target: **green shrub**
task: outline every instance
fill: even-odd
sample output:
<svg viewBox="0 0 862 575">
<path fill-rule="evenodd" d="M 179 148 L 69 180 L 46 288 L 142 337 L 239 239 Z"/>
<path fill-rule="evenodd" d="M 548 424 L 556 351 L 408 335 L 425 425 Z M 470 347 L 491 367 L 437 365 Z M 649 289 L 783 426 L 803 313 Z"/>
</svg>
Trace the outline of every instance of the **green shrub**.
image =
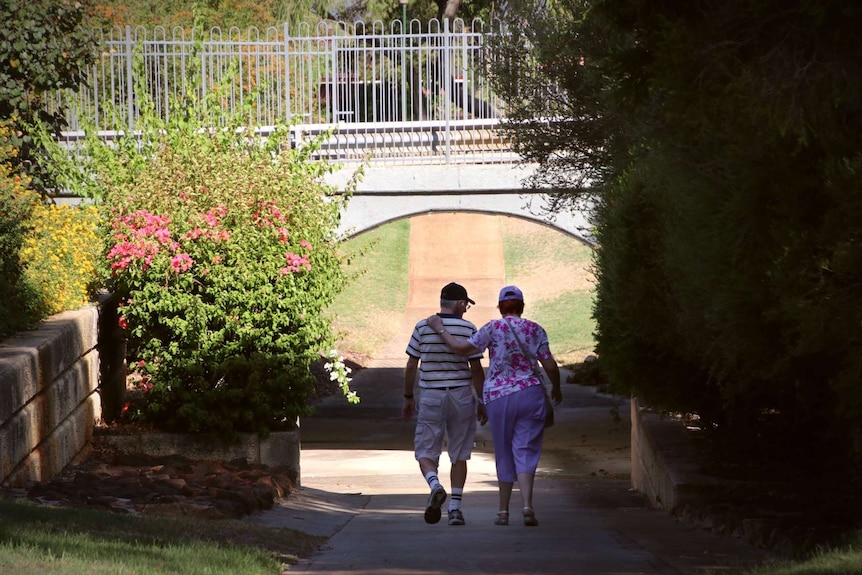
<svg viewBox="0 0 862 575">
<path fill-rule="evenodd" d="M 309 412 L 304 400 L 314 385 L 310 365 L 334 340 L 324 310 L 344 283 L 333 232 L 337 225 L 342 202 L 327 193 L 319 178 L 324 167 L 311 163 L 300 151 L 285 151 L 273 156 L 283 132 L 272 136 L 267 144 L 242 142 L 232 131 L 212 131 L 171 125 L 147 165 L 130 186 L 106 190 L 103 206 L 110 231 L 108 258 L 112 272 L 108 287 L 121 297 L 120 322 L 129 334 L 130 348 L 148 396 L 143 418 L 169 430 L 214 431 L 228 436 L 235 431 L 267 432 L 293 426 L 296 418 Z"/>
<path fill-rule="evenodd" d="M 13 174 L 10 160 L 16 156 L 16 151 L 10 142 L 11 130 L 6 122 L 0 124 L 0 337 L 8 336 L 16 332 L 30 327 L 43 316 L 38 295 L 33 292 L 25 279 L 21 251 L 28 229 L 31 214 L 40 201 L 39 195 L 27 189 L 29 182 L 26 178 Z"/>
<path fill-rule="evenodd" d="M 334 346 L 334 334 L 325 310 L 346 281 L 336 249 L 339 238 L 335 234 L 347 195 L 334 193 L 322 180 L 331 167 L 309 158 L 317 142 L 292 150 L 287 126 L 280 125 L 266 138 L 259 136 L 238 116 L 219 121 L 221 87 L 215 86 L 202 101 L 195 96 L 200 79 L 194 54 L 187 72 L 188 92 L 170 107 L 178 111 L 166 122 L 156 115 L 145 93 L 138 94 L 142 114 L 136 125 L 137 132 L 106 145 L 89 128 L 82 149 L 87 153 L 72 164 L 58 146 L 48 146 L 64 185 L 78 195 L 93 198 L 101 212 L 109 272 L 105 286 L 120 299 L 119 322 L 127 334 L 128 357 L 145 397 L 140 410 L 133 415 L 166 431 L 213 432 L 228 440 L 238 432 L 268 433 L 274 430 L 294 428 L 297 417 L 310 413 L 306 400 L 315 384 L 311 365 L 326 356 L 328 368 L 350 401 L 359 401 L 348 388 L 349 378 Z"/>
</svg>

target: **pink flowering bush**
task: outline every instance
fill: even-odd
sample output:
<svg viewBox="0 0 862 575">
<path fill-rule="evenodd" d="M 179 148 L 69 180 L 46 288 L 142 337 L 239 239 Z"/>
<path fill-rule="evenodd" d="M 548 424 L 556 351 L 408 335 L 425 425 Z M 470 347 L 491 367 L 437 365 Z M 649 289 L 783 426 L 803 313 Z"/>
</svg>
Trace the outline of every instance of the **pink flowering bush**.
<svg viewBox="0 0 862 575">
<path fill-rule="evenodd" d="M 107 243 L 108 287 L 121 298 L 119 320 L 128 337 L 130 364 L 139 374 L 147 400 L 138 417 L 170 431 L 212 431 L 228 437 L 237 431 L 266 432 L 294 427 L 296 418 L 309 412 L 306 399 L 315 384 L 310 365 L 333 346 L 334 336 L 324 311 L 346 282 L 335 250 L 342 197 L 331 193 L 321 180 L 328 167 L 308 160 L 306 153 L 285 146 L 283 130 L 263 142 L 238 137 L 236 130 L 201 130 L 178 124 L 154 131 L 142 146 L 116 146 L 112 162 L 130 166 L 119 175 L 109 170 L 98 175 L 105 194 L 101 200 Z M 122 161 L 123 154 L 148 154 L 146 162 Z"/>
</svg>

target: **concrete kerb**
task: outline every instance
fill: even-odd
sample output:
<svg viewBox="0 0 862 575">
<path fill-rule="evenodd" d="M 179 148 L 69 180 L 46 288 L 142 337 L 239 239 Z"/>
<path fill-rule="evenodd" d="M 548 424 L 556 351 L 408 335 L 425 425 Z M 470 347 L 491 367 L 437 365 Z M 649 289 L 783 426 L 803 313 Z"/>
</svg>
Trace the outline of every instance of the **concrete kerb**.
<svg viewBox="0 0 862 575">
<path fill-rule="evenodd" d="M 631 402 L 631 463 L 633 488 L 645 494 L 653 506 L 671 513 L 677 511 L 680 507 L 712 495 L 727 483 L 702 473 L 693 441 L 679 421 L 668 419 L 642 405 L 635 397 Z"/>
</svg>

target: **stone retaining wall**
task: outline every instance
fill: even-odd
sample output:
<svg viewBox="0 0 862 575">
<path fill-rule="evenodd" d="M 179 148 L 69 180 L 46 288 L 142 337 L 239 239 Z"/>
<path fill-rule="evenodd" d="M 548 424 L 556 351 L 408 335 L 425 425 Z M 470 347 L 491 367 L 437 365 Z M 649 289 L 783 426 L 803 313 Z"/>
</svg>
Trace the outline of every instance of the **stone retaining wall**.
<svg viewBox="0 0 862 575">
<path fill-rule="evenodd" d="M 21 333 L 0 343 L 0 485 L 19 486 L 32 481 L 48 480 L 61 471 L 76 454 L 88 444 L 96 424 L 106 413 L 119 408 L 118 391 L 124 386 L 123 351 L 122 337 L 117 337 L 116 309 L 111 299 L 104 295 L 100 302 L 84 309 L 57 314 L 42 322 L 38 329 Z"/>
<path fill-rule="evenodd" d="M 101 421 L 110 422 L 118 416 L 124 399 L 126 381 L 124 335 L 118 326 L 116 302 L 104 294 L 100 302 L 84 309 L 57 314 L 41 323 L 38 329 L 21 333 L 0 343 L 0 486 L 19 487 L 28 483 L 49 481 L 64 469 L 71 460 L 94 441 L 123 451 L 158 456 L 177 454 L 191 458 L 229 461 L 242 458 L 250 462 L 283 468 L 295 485 L 299 485 L 299 432 L 272 433 L 266 440 L 246 433 L 237 443 L 225 445 L 204 434 L 140 434 L 129 436 L 94 435 L 94 430 Z"/>
</svg>

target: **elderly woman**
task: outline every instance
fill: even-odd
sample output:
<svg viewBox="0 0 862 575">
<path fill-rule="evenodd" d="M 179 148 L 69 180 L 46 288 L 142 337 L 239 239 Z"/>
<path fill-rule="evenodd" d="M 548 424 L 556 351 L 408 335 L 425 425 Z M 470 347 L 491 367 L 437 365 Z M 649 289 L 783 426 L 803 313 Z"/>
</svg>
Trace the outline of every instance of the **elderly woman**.
<svg viewBox="0 0 862 575">
<path fill-rule="evenodd" d="M 522 499 L 524 525 L 538 526 L 532 500 L 534 479 L 541 452 L 547 405 L 543 379 L 532 369 L 537 357 L 552 383 L 551 397 L 557 405 L 562 401 L 559 368 L 550 350 L 547 334 L 539 324 L 521 317 L 524 309 L 523 293 L 515 286 L 506 286 L 501 291 L 497 302 L 502 319 L 491 320 L 467 340 L 453 337 L 445 328 L 438 316 L 428 317 L 428 325 L 437 332 L 451 349 L 461 355 L 468 356 L 489 350 L 490 363 L 484 382 L 482 398 L 490 424 L 495 454 L 500 506 L 495 521 L 496 525 L 509 525 L 509 505 L 514 483 L 518 482 Z"/>
</svg>

